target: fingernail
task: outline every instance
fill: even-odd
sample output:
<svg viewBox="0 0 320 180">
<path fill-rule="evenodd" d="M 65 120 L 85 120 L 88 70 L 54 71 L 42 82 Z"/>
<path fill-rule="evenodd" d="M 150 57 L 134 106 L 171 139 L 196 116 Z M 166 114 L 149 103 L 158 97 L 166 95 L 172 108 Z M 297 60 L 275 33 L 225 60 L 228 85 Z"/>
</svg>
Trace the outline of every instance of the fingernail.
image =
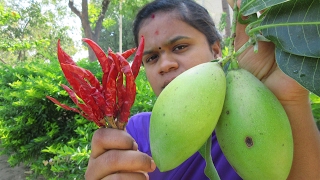
<svg viewBox="0 0 320 180">
<path fill-rule="evenodd" d="M 154 161 L 155 160 L 151 160 L 151 169 L 154 170 L 156 169 L 156 165 Z"/>
</svg>

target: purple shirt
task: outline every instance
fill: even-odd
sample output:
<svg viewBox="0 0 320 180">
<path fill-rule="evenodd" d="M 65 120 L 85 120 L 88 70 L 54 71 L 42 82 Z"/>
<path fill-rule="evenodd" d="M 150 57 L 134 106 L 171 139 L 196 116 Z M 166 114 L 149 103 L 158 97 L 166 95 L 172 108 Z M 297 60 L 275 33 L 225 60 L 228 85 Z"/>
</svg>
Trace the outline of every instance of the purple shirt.
<svg viewBox="0 0 320 180">
<path fill-rule="evenodd" d="M 208 180 L 204 173 L 205 162 L 202 156 L 197 152 L 175 169 L 165 172 L 160 172 L 158 168 L 153 172 L 149 174 L 150 180 Z M 151 112 L 146 112 L 144 113 L 140 113 L 131 117 L 126 127 L 127 131 L 137 142 L 139 151 L 143 152 L 151 156 L 151 153 L 149 139 L 149 128 Z M 214 131 L 212 137 L 212 148 L 211 152 L 213 161 L 221 179 L 222 180 L 242 180 L 236 173 L 226 159 L 221 150 L 217 140 Z"/>
</svg>

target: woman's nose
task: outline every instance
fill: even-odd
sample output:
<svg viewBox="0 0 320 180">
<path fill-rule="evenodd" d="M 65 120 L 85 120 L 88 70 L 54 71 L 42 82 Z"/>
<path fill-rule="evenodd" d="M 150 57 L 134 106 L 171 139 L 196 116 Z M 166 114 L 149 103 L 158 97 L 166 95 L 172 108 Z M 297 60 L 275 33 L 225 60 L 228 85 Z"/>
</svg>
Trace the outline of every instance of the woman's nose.
<svg viewBox="0 0 320 180">
<path fill-rule="evenodd" d="M 172 57 L 167 55 L 162 55 L 160 58 L 159 73 L 162 74 L 169 72 L 173 70 L 176 70 L 179 66 L 178 62 Z"/>
</svg>

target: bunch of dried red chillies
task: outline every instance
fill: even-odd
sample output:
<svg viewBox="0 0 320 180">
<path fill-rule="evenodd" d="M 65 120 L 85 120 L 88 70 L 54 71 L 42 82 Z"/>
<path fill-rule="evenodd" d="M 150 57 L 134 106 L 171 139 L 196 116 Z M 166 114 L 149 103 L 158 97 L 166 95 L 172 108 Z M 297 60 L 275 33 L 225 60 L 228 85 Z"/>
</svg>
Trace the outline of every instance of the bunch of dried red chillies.
<svg viewBox="0 0 320 180">
<path fill-rule="evenodd" d="M 103 72 L 102 83 L 88 70 L 77 66 L 70 56 L 61 49 L 60 42 L 58 40 L 58 57 L 61 68 L 72 89 L 64 84 L 60 85 L 64 88 L 78 108 L 74 108 L 61 103 L 57 100 L 49 96 L 46 97 L 64 109 L 73 111 L 78 113 L 87 119 L 92 121 L 100 127 L 107 127 L 120 129 L 124 129 L 130 115 L 130 109 L 134 102 L 136 93 L 136 87 L 135 80 L 138 74 L 141 65 L 144 45 L 144 38 L 142 37 L 138 48 L 135 48 L 128 50 L 121 54 L 119 53 L 114 53 L 109 47 L 108 55 L 93 41 L 89 39 L 83 39 L 93 50 L 99 62 Z M 136 50 L 136 53 L 131 67 L 127 60 Z"/>
</svg>

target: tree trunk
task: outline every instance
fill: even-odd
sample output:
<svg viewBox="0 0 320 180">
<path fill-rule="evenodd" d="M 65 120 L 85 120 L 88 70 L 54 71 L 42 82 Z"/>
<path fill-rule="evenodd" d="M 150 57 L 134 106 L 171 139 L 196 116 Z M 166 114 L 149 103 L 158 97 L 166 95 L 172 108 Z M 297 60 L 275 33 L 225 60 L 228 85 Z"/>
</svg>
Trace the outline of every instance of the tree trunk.
<svg viewBox="0 0 320 180">
<path fill-rule="evenodd" d="M 122 14 L 120 14 L 119 17 L 119 52 L 122 53 Z M 122 0 L 120 0 L 119 5 L 119 10 L 121 13 L 122 7 Z"/>
<path fill-rule="evenodd" d="M 231 33 L 231 20 L 230 16 L 229 5 L 227 1 L 228 0 L 222 0 L 222 8 L 224 13 L 225 11 L 226 15 L 226 20 L 225 35 L 226 37 L 230 37 Z"/>
<path fill-rule="evenodd" d="M 69 7 L 73 13 L 74 13 L 80 18 L 83 30 L 84 30 L 85 38 L 91 39 L 92 40 L 98 44 L 98 40 L 99 40 L 102 27 L 102 23 L 111 0 L 104 0 L 102 1 L 100 15 L 97 20 L 95 25 L 95 29 L 92 29 L 90 25 L 88 11 L 88 0 L 82 0 L 82 11 L 79 11 L 74 5 L 74 4 L 73 0 L 69 0 Z M 96 59 L 96 57 L 94 53 L 91 49 L 92 48 L 88 48 L 89 58 L 90 61 L 95 61 Z"/>
</svg>

